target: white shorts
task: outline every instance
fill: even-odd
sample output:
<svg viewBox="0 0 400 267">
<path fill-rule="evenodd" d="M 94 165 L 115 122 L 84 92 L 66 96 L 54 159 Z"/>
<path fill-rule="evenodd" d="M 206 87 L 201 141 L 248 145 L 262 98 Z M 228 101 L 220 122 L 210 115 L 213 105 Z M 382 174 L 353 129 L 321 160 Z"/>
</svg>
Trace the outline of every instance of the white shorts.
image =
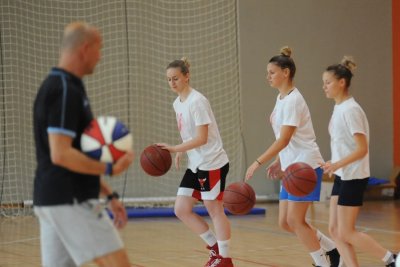
<svg viewBox="0 0 400 267">
<path fill-rule="evenodd" d="M 112 252 L 122 249 L 123 245 L 121 238 L 104 208 L 97 200 L 91 200 L 80 203 L 76 203 L 72 205 L 40 206 L 35 206 L 34 211 L 40 222 L 40 231 L 41 245 L 42 263 L 44 267 L 75 267 L 94 260 L 94 259 Z"/>
</svg>

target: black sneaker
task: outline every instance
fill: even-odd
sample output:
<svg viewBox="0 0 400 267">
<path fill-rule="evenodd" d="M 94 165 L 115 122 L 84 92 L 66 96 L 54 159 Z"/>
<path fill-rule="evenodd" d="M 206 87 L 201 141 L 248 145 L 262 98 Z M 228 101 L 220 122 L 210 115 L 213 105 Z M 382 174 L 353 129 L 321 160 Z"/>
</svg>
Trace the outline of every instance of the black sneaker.
<svg viewBox="0 0 400 267">
<path fill-rule="evenodd" d="M 334 249 L 325 253 L 329 257 L 330 267 L 338 267 L 340 262 L 340 255 L 337 249 L 336 248 Z"/>
</svg>

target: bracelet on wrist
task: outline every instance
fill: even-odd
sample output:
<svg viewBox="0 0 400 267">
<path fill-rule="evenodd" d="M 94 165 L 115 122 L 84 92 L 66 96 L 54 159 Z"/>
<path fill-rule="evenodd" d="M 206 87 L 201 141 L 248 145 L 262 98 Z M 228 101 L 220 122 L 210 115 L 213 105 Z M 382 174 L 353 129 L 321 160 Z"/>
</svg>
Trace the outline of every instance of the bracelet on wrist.
<svg viewBox="0 0 400 267">
<path fill-rule="evenodd" d="M 106 163 L 106 169 L 104 174 L 110 176 L 113 174 L 113 164 L 111 163 Z"/>
<path fill-rule="evenodd" d="M 119 199 L 119 194 L 115 191 L 112 192 L 112 193 L 106 196 L 106 203 L 108 203 L 114 199 Z"/>
<path fill-rule="evenodd" d="M 261 166 L 262 164 L 258 159 L 254 160 Z"/>
</svg>

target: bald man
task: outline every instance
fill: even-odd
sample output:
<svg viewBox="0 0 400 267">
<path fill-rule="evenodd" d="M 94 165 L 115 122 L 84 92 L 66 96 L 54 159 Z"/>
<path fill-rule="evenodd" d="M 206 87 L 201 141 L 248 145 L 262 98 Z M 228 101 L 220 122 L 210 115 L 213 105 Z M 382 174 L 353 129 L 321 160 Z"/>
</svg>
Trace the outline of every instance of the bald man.
<svg viewBox="0 0 400 267">
<path fill-rule="evenodd" d="M 101 162 L 91 159 L 80 151 L 80 138 L 85 128 L 93 118 L 89 102 L 82 79 L 85 75 L 92 74 L 101 57 L 102 39 L 98 29 L 83 22 L 75 22 L 66 26 L 61 46 L 59 63 L 57 67 L 52 68 L 50 73 L 39 88 L 34 104 L 33 120 L 37 165 L 34 182 L 34 211 L 40 221 L 41 248 L 43 267 L 66 267 L 79 266 L 85 263 L 94 261 L 98 266 L 117 267 L 126 267 L 130 266 L 127 254 L 116 228 L 121 228 L 127 223 L 127 217 L 125 209 L 117 195 L 100 175 L 118 175 L 127 169 L 135 157 L 132 151 L 128 152 L 114 164 Z M 99 196 L 105 196 L 106 202 L 114 216 L 114 225 L 99 200 Z"/>
</svg>

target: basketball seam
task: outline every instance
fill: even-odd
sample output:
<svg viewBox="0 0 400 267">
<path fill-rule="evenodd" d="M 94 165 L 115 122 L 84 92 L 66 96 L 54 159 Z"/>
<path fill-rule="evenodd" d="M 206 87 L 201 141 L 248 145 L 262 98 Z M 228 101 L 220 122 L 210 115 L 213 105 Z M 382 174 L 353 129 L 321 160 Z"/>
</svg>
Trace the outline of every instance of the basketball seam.
<svg viewBox="0 0 400 267">
<path fill-rule="evenodd" d="M 163 155 L 159 150 L 158 147 L 154 147 L 154 148 L 160 156 L 162 158 L 162 162 L 164 166 L 164 170 L 161 171 L 166 171 L 167 170 L 165 162 L 165 159 Z"/>
<path fill-rule="evenodd" d="M 148 160 L 153 166 L 154 168 L 155 166 L 155 170 L 156 169 L 161 172 L 162 172 L 164 171 L 160 169 L 148 156 L 146 151 L 145 150 L 144 154 Z"/>
<path fill-rule="evenodd" d="M 296 170 L 291 171 L 291 173 L 295 173 L 302 170 L 310 170 L 311 172 L 311 170 L 315 172 L 315 170 L 311 168 L 307 167 L 303 167 L 299 168 L 294 169 Z"/>
<path fill-rule="evenodd" d="M 316 183 L 316 181 L 314 180 L 307 179 L 303 177 L 294 175 L 290 175 L 293 177 L 304 182 L 312 183 Z"/>
<path fill-rule="evenodd" d="M 286 188 L 289 193 L 292 190 L 289 188 L 294 188 L 298 191 L 302 193 L 304 196 L 309 194 L 313 191 L 309 192 L 304 191 L 304 188 L 300 187 L 295 183 L 294 182 L 290 176 L 292 176 L 292 177 L 302 181 L 302 182 L 307 181 L 305 182 L 316 184 L 316 182 L 308 179 L 304 179 L 304 178 L 293 175 L 293 173 L 289 173 L 291 174 L 287 175 L 284 181 L 285 184 L 286 182 Z"/>
<path fill-rule="evenodd" d="M 289 184 L 290 182 L 291 186 L 295 188 L 299 191 L 306 195 L 311 194 L 306 192 L 301 188 L 299 188 L 290 178 L 289 180 Z"/>
<path fill-rule="evenodd" d="M 235 193 L 243 197 L 247 200 L 252 203 L 254 203 L 253 199 L 239 192 L 230 190 L 229 189 L 224 191 L 225 192 L 230 192 Z M 235 204 L 241 204 L 244 202 L 234 202 L 236 203 L 230 202 L 225 202 L 224 200 L 224 203 Z"/>
<path fill-rule="evenodd" d="M 253 191 L 249 186 L 244 186 L 244 187 L 246 190 L 249 196 L 250 195 L 255 195 L 254 189 Z M 255 200 L 253 201 L 253 198 L 250 198 L 252 203 L 253 202 L 255 202 Z"/>
</svg>

